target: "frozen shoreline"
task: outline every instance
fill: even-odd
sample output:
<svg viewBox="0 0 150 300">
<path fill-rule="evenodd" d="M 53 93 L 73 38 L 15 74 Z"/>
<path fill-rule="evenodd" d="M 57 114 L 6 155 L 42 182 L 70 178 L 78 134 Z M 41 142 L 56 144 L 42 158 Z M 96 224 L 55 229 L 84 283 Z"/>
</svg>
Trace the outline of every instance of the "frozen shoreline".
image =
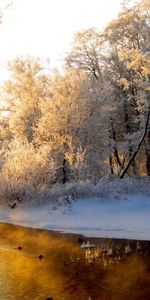
<svg viewBox="0 0 150 300">
<path fill-rule="evenodd" d="M 29 227 L 71 233 L 83 234 L 83 235 L 91 237 L 97 237 L 120 238 L 143 240 L 150 240 L 150 197 L 141 195 L 135 196 L 129 196 L 123 200 L 117 200 L 85 199 L 77 199 L 72 202 L 70 207 L 65 207 L 61 205 L 56 206 L 55 204 L 43 204 L 37 207 L 33 206 L 24 206 L 21 204 L 13 209 L 3 206 L 0 207 L 0 222 L 7 223 Z"/>
</svg>

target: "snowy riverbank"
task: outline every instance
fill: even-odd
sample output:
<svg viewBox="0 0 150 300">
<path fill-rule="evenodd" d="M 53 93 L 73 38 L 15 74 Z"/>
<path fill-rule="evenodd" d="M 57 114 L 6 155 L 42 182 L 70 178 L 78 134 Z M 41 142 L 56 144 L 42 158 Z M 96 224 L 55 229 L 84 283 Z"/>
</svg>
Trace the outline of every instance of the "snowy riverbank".
<svg viewBox="0 0 150 300">
<path fill-rule="evenodd" d="M 121 200 L 115 199 L 111 200 L 105 199 L 103 200 L 94 198 L 92 199 L 74 199 L 69 208 L 59 204 L 46 203 L 39 206 L 23 206 L 23 204 L 18 205 L 15 209 L 7 208 L 9 207 L 2 206 L 0 210 L 0 221 L 6 223 L 11 223 L 28 227 L 38 228 L 82 234 L 86 236 L 98 237 L 121 238 L 145 240 L 150 240 L 150 197 L 143 195 L 129 195 Z"/>
</svg>

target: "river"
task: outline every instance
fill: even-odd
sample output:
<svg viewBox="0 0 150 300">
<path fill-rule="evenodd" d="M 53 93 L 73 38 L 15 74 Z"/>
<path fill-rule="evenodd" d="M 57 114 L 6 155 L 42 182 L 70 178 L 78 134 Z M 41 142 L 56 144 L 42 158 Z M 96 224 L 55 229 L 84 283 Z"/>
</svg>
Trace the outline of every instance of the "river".
<svg viewBox="0 0 150 300">
<path fill-rule="evenodd" d="M 122 300 L 127 299 L 138 300 L 146 300 L 150 299 L 150 243 L 142 241 L 138 244 L 139 248 L 137 251 L 137 242 L 130 240 L 114 240 L 91 238 L 90 242 L 96 245 L 87 258 L 87 250 L 81 249 L 82 237 L 78 235 L 66 234 L 42 230 L 31 229 L 19 226 L 4 224 L 0 224 L 0 300 L 44 300 L 48 299 L 59 300 Z M 119 256 L 115 254 L 106 256 L 101 254 L 93 256 L 98 251 L 102 248 L 104 253 L 107 245 L 111 249 L 113 248 L 120 252 Z M 126 247 L 130 247 L 132 253 L 122 254 L 122 250 Z"/>
</svg>

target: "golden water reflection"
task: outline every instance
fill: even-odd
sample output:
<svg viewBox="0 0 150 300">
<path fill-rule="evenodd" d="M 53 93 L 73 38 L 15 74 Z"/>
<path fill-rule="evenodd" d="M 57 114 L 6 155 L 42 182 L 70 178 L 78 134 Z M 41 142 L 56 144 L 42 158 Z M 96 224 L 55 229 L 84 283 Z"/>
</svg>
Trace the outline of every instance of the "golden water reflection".
<svg viewBox="0 0 150 300">
<path fill-rule="evenodd" d="M 97 239 L 89 239 L 96 244 L 96 250 L 92 250 L 88 257 L 86 249 L 81 249 L 78 236 L 47 232 L 42 230 L 28 229 L 16 226 L 4 224 L 0 224 L 0 299 L 3 300 L 44 300 L 52 298 L 54 300 L 118 300 L 131 299 L 133 300 L 150 299 L 150 260 L 149 243 L 145 242 L 141 243 L 142 247 L 142 251 L 137 251 L 137 246 L 136 242 L 130 241 L 111 241 L 111 244 L 118 249 L 123 249 L 130 244 L 132 251 L 130 255 L 126 255 L 122 253 L 113 255 L 106 256 L 101 254 L 94 254 L 102 245 L 106 245 L 109 241 Z"/>
</svg>

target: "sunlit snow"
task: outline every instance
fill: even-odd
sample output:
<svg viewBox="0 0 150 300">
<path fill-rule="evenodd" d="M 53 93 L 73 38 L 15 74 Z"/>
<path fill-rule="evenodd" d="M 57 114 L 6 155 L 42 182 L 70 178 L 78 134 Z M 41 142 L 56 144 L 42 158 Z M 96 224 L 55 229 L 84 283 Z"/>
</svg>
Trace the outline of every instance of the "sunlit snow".
<svg viewBox="0 0 150 300">
<path fill-rule="evenodd" d="M 44 204 L 38 207 L 18 207 L 15 209 L 2 209 L 0 213 L 0 218 L 1 222 L 12 223 L 25 226 L 52 230 L 56 230 L 64 232 L 83 234 L 86 236 L 100 237 L 119 238 L 139 239 L 144 240 L 150 240 L 150 197 L 141 195 L 135 196 L 131 195 L 126 199 L 121 200 L 81 199 L 77 199 L 72 202 L 71 207 L 65 207 L 61 205 L 56 206 L 53 204 Z"/>
</svg>

